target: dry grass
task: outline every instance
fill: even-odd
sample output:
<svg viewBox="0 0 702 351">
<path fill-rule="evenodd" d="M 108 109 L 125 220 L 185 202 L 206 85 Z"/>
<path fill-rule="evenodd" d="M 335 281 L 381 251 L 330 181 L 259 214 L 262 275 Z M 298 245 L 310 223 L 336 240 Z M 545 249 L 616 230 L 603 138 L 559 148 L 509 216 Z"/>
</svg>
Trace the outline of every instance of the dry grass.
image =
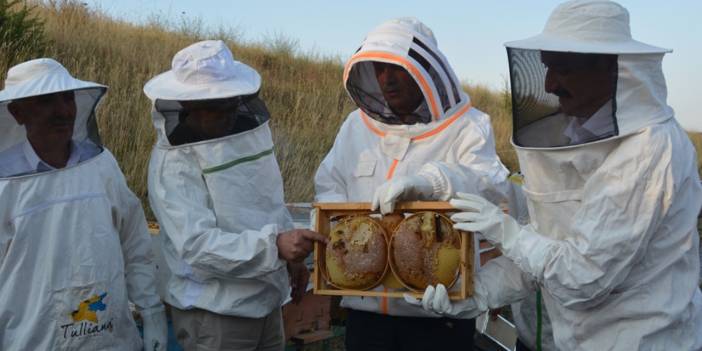
<svg viewBox="0 0 702 351">
<path fill-rule="evenodd" d="M 97 114 L 104 143 L 116 156 L 131 188 L 144 200 L 146 195 L 146 168 L 155 135 L 150 116 L 150 102 L 142 92 L 143 84 L 152 77 L 168 69 L 173 55 L 179 50 L 195 41 L 214 36 L 205 34 L 197 24 L 190 32 L 186 27 L 171 31 L 156 21 L 152 24 L 140 26 L 118 21 L 73 2 L 43 2 L 35 11 L 45 22 L 46 34 L 50 42 L 46 55 L 61 62 L 77 77 L 106 84 L 111 87 Z M 238 59 L 252 66 L 261 73 L 263 79 L 262 96 L 270 108 L 277 155 L 285 181 L 286 197 L 287 201 L 310 201 L 313 196 L 313 175 L 319 163 L 329 149 L 342 121 L 354 107 L 342 86 L 342 66 L 340 60 L 296 53 L 294 41 L 276 37 L 270 43 L 241 45 L 234 41 L 232 36 L 223 31 L 217 36 L 227 42 Z M 507 155 L 506 160 L 514 160 L 513 154 L 506 139 L 510 126 L 501 95 L 480 87 L 470 88 L 475 106 L 493 115 L 500 151 Z M 19 60 L 10 60 L 2 65 L 4 75 L 7 66 Z"/>
<path fill-rule="evenodd" d="M 45 55 L 61 61 L 77 78 L 104 83 L 110 88 L 98 111 L 98 120 L 104 144 L 114 153 L 132 189 L 142 200 L 146 199 L 147 165 L 155 134 L 150 115 L 151 103 L 142 91 L 144 83 L 154 76 L 170 68 L 171 59 L 177 51 L 194 42 L 209 37 L 196 28 L 193 32 L 168 30 L 160 23 L 138 26 L 118 21 L 73 2 L 60 2 L 42 3 L 35 11 L 45 22 L 46 34 L 50 42 Z M 266 45 L 239 45 L 224 32 L 216 37 L 227 41 L 236 58 L 256 68 L 263 77 L 262 95 L 273 115 L 271 123 L 275 137 L 276 152 L 285 180 L 287 201 L 304 201 L 313 199 L 312 175 L 330 145 L 343 119 L 353 108 L 341 85 L 341 67 L 337 60 L 309 55 L 294 55 L 293 44 L 282 39 Z M 3 80 L 8 67 L 26 58 L 7 59 L 0 62 Z"/>
<path fill-rule="evenodd" d="M 700 157 L 702 154 L 702 133 L 688 133 L 688 135 L 696 150 L 698 158 L 698 173 L 702 174 L 702 164 L 700 161 Z"/>
<path fill-rule="evenodd" d="M 510 142 L 512 131 L 511 106 L 511 97 L 506 89 L 501 92 L 496 92 L 488 88 L 481 86 L 470 86 L 464 84 L 464 89 L 467 91 L 471 98 L 473 106 L 490 115 L 496 143 L 497 152 L 501 160 L 510 171 L 516 171 L 519 167 L 516 153 Z"/>
<path fill-rule="evenodd" d="M 354 108 L 342 86 L 342 66 L 338 59 L 296 53 L 294 40 L 278 37 L 265 44 L 240 44 L 235 41 L 236 36 L 223 30 L 218 33 L 205 33 L 197 23 L 190 29 L 186 26 L 173 30 L 155 20 L 150 24 L 140 26 L 118 21 L 72 1 L 42 1 L 35 12 L 45 23 L 48 46 L 46 55 L 63 63 L 77 77 L 110 85 L 110 89 L 97 113 L 104 143 L 116 156 L 131 188 L 144 201 L 146 197 L 147 164 L 155 136 L 150 115 L 150 102 L 142 92 L 144 83 L 157 74 L 169 69 L 172 57 L 177 51 L 194 42 L 206 38 L 220 38 L 227 42 L 238 59 L 252 66 L 261 73 L 263 80 L 262 94 L 272 114 L 271 123 L 275 140 L 277 157 L 284 177 L 287 202 L 310 201 L 313 197 L 313 176 L 318 165 L 330 147 L 343 118 Z M 518 167 L 515 153 L 509 142 L 511 123 L 509 115 L 511 100 L 507 93 L 494 91 L 480 86 L 464 86 L 472 97 L 473 105 L 491 115 L 499 155 L 511 171 Z M 22 57 L 0 58 L 0 71 L 3 79 L 8 66 L 26 58 Z M 702 147 L 702 137 L 695 134 L 692 138 L 698 150 Z"/>
</svg>

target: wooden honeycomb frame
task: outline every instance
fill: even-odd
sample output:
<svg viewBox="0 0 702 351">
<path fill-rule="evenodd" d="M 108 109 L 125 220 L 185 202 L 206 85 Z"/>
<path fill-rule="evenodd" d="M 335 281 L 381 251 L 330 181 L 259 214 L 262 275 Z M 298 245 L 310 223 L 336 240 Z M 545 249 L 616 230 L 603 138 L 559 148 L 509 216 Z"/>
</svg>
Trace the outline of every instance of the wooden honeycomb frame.
<svg viewBox="0 0 702 351">
<path fill-rule="evenodd" d="M 340 289 L 329 284 L 326 280 L 322 271 L 325 267 L 325 245 L 315 242 L 314 251 L 314 264 L 313 281 L 314 293 L 321 295 L 382 297 L 402 298 L 405 293 L 421 299 L 423 292 L 414 292 L 407 289 L 387 291 Z M 331 228 L 332 219 L 340 216 L 377 214 L 379 212 L 370 210 L 370 203 L 313 203 L 316 213 L 314 227 L 315 231 L 328 236 Z M 448 296 L 453 300 L 461 300 L 472 296 L 473 290 L 474 245 L 473 234 L 469 232 L 461 232 L 462 236 L 461 245 L 461 257 L 459 267 L 459 289 L 451 289 Z M 444 214 L 450 217 L 450 213 L 458 212 L 448 202 L 432 201 L 417 201 L 413 202 L 398 202 L 395 207 L 395 212 L 408 213 L 413 213 L 425 211 L 432 211 Z M 385 274 L 394 274 L 389 268 Z"/>
</svg>

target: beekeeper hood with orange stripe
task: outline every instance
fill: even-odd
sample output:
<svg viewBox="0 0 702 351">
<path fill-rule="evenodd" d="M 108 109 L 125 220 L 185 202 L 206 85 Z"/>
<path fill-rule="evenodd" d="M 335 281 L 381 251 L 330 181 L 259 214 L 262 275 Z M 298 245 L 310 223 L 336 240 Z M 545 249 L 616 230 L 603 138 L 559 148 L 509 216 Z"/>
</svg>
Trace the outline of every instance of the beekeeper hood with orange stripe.
<svg viewBox="0 0 702 351">
<path fill-rule="evenodd" d="M 394 202 L 400 199 L 411 200 L 447 200 L 457 191 L 480 194 L 489 198 L 496 203 L 506 200 L 510 187 L 507 181 L 508 172 L 496 154 L 494 136 L 488 115 L 471 106 L 470 98 L 462 89 L 447 60 L 439 50 L 432 31 L 416 18 L 401 18 L 385 22 L 369 33 L 358 50 L 347 62 L 344 73 L 344 85 L 359 109 L 351 113 L 342 125 L 332 148 L 319 167 L 315 178 L 316 200 L 330 202 L 372 202 L 384 213 L 392 212 Z M 365 298 L 344 298 L 342 305 L 351 308 L 403 316 L 437 316 L 408 305 L 400 299 Z M 385 77 L 399 70 L 404 77 Z"/>
<path fill-rule="evenodd" d="M 513 140 L 525 178 L 524 190 L 529 207 L 530 223 L 523 227 L 485 200 L 471 194 L 451 202 L 466 212 L 454 215 L 458 228 L 480 232 L 499 247 L 540 289 L 551 324 L 556 347 L 560 350 L 696 350 L 702 349 L 702 295 L 698 287 L 699 269 L 697 218 L 702 201 L 695 149 L 675 118 L 673 109 L 666 103 L 666 85 L 662 68 L 664 54 L 671 51 L 633 40 L 630 32 L 628 10 L 615 2 L 598 0 L 579 0 L 564 2 L 554 10 L 541 34 L 522 40 L 506 43 L 511 73 L 514 131 Z"/>
<path fill-rule="evenodd" d="M 158 135 L 150 160 L 148 186 L 151 206 L 161 226 L 161 233 L 165 236 L 164 249 L 165 258 L 173 274 L 168 283 L 165 301 L 181 310 L 197 308 L 223 315 L 256 318 L 264 317 L 280 307 L 289 294 L 288 276 L 285 263 L 279 256 L 276 244 L 278 233 L 293 228 L 292 220 L 284 204 L 282 178 L 274 153 L 268 113 L 264 104 L 257 96 L 261 83 L 260 75 L 252 68 L 234 59 L 230 49 L 221 41 L 211 40 L 195 43 L 177 53 L 172 61 L 172 69 L 155 77 L 145 85 L 144 92 L 153 102 L 152 118 Z"/>
</svg>

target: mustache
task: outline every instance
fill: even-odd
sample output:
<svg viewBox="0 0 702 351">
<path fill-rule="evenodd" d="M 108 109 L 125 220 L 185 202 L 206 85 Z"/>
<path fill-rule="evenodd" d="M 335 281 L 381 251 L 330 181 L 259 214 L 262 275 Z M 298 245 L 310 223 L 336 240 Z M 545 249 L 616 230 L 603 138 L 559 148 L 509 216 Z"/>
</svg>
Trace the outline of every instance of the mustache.
<svg viewBox="0 0 702 351">
<path fill-rule="evenodd" d="M 570 93 L 566 90 L 561 88 L 557 88 L 553 93 L 555 95 L 559 97 L 569 98 L 572 97 Z"/>
<path fill-rule="evenodd" d="M 60 117 L 56 116 L 51 120 L 50 125 L 55 126 L 64 126 L 73 125 L 76 119 L 72 118 Z"/>
<path fill-rule="evenodd" d="M 380 86 L 380 87 L 382 91 L 396 91 L 400 89 L 400 88 L 399 84 L 393 83 L 387 83 Z"/>
</svg>

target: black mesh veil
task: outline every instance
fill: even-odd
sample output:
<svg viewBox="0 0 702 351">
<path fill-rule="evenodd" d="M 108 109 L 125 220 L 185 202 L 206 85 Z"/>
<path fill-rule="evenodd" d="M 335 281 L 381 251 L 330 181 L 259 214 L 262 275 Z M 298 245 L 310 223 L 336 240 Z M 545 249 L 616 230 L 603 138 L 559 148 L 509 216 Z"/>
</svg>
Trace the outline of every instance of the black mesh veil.
<svg viewBox="0 0 702 351">
<path fill-rule="evenodd" d="M 101 153 L 103 149 L 96 120 L 95 110 L 97 105 L 106 92 L 106 87 L 91 87 L 20 98 L 0 104 L 0 112 L 4 138 L 0 144 L 0 177 L 18 176 L 46 172 L 58 168 L 72 166 L 91 159 Z M 67 147 L 67 163 L 46 158 L 41 150 L 62 148 Z"/>
<path fill-rule="evenodd" d="M 512 95 L 513 127 L 513 139 L 516 145 L 526 147 L 557 147 L 582 144 L 611 137 L 617 134 L 616 109 L 617 55 L 571 53 L 507 48 L 508 54 Z"/>
<path fill-rule="evenodd" d="M 404 123 L 391 108 L 385 98 L 376 77 L 373 61 L 361 61 L 353 65 L 350 70 L 348 78 L 346 82 L 346 87 L 350 95 L 359 108 L 363 111 L 370 117 L 386 124 L 406 124 L 407 119 L 417 123 L 426 123 L 431 122 L 432 117 L 426 102 L 424 100 L 415 111 L 410 114 L 410 118 L 405 117 Z"/>
<path fill-rule="evenodd" d="M 175 146 L 219 138 L 247 131 L 256 128 L 270 119 L 270 114 L 264 102 L 255 94 L 243 96 L 238 96 L 230 98 L 205 100 L 182 101 L 168 100 L 157 100 L 154 107 L 165 119 L 165 131 L 170 144 Z"/>
<path fill-rule="evenodd" d="M 77 105 L 84 105 L 85 107 L 80 113 L 85 114 L 85 138 L 97 146 L 102 146 L 102 141 L 99 132 L 96 116 L 96 109 L 97 105 L 105 93 L 105 89 L 101 88 L 91 88 L 89 89 L 83 89 L 75 92 Z M 82 138 L 80 132 L 75 132 L 74 139 Z"/>
</svg>

